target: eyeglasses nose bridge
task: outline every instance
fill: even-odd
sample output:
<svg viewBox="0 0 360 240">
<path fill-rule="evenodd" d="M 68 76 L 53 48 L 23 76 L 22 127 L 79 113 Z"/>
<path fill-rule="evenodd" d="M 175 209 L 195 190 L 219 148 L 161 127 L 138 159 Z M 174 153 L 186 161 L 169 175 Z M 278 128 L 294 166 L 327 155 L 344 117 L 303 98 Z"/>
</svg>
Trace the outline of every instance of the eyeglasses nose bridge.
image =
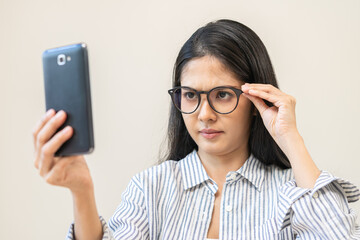
<svg viewBox="0 0 360 240">
<path fill-rule="evenodd" d="M 206 96 L 204 97 L 207 102 L 207 103 L 212 110 L 214 110 L 211 103 L 210 102 L 209 95 L 209 91 L 198 91 L 198 93 L 200 97 L 199 96 L 199 101 L 198 105 L 197 110 L 200 108 L 202 108 L 202 105 L 204 102 L 202 99 L 201 95 L 203 94 Z"/>
</svg>

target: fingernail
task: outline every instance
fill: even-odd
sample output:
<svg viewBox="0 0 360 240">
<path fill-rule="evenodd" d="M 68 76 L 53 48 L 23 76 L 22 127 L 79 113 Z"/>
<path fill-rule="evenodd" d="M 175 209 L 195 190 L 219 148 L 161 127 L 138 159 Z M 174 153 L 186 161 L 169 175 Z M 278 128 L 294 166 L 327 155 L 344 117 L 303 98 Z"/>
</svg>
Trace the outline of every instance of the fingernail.
<svg viewBox="0 0 360 240">
<path fill-rule="evenodd" d="M 58 118 L 59 117 L 60 117 L 64 115 L 64 114 L 63 110 L 61 110 L 56 114 Z"/>
<path fill-rule="evenodd" d="M 46 113 L 46 117 L 50 116 L 52 113 L 52 109 L 49 109 Z"/>
<path fill-rule="evenodd" d="M 70 131 L 70 127 L 68 126 L 64 128 L 64 133 L 68 133 Z"/>
</svg>

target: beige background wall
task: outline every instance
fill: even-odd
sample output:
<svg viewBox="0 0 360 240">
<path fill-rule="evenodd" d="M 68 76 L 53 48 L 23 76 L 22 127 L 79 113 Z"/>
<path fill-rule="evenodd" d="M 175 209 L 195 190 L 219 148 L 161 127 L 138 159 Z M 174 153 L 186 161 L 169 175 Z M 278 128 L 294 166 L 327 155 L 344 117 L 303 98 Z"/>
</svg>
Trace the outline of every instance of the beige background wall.
<svg viewBox="0 0 360 240">
<path fill-rule="evenodd" d="M 0 0 L 0 239 L 64 239 L 68 226 L 72 220 L 72 207 L 71 196 L 67 190 L 47 185 L 41 178 L 33 166 L 33 150 L 31 130 L 45 110 L 41 56 L 43 49 L 83 41 L 89 46 L 95 139 L 95 152 L 87 157 L 94 179 L 99 212 L 108 220 L 120 201 L 120 196 L 131 176 L 156 162 L 160 145 L 165 132 L 170 100 L 166 90 L 171 87 L 172 68 L 177 53 L 184 42 L 196 29 L 209 21 L 221 18 L 230 18 L 240 21 L 254 30 L 264 42 L 269 52 L 282 90 L 296 97 L 298 127 L 314 159 L 320 168 L 347 179 L 360 186 L 360 159 L 359 155 L 360 117 L 360 0 L 331 1 L 327 0 L 317 1 L 239 1 L 200 0 L 196 1 L 83 1 L 70 0 L 50 1 Z M 359 213 L 360 203 L 352 205 Z"/>
</svg>

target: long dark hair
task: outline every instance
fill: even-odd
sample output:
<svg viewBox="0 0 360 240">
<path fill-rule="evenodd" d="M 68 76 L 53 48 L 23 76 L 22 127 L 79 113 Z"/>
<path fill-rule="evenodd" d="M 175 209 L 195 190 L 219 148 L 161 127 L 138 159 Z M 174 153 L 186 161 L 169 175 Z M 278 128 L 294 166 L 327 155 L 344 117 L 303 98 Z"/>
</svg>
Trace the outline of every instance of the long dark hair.
<svg viewBox="0 0 360 240">
<path fill-rule="evenodd" d="M 185 43 L 182 47 L 175 62 L 173 73 L 173 87 L 181 85 L 180 81 L 183 68 L 190 60 L 208 55 L 209 56 L 215 57 L 223 63 L 225 67 L 234 73 L 236 77 L 244 82 L 268 84 L 278 87 L 275 75 L 270 58 L 264 45 L 256 33 L 246 26 L 238 22 L 230 20 L 224 19 L 209 23 L 203 27 L 199 28 Z M 258 112 L 253 116 L 248 144 L 250 152 L 264 164 L 274 164 L 282 168 L 290 168 L 289 160 L 273 139 L 266 129 Z M 195 149 L 198 150 L 198 146 L 191 137 L 187 130 L 181 114 L 172 104 L 168 126 L 168 135 L 167 137 L 168 149 L 163 160 L 180 160 Z M 266 102 L 270 107 L 271 103 Z M 251 108 L 255 109 L 254 104 Z"/>
</svg>

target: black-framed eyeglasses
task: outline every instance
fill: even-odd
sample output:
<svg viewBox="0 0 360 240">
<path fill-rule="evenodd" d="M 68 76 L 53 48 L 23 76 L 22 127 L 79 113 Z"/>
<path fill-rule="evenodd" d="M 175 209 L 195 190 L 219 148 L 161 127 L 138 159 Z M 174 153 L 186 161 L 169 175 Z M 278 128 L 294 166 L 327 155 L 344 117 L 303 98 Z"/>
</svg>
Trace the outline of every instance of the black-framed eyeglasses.
<svg viewBox="0 0 360 240">
<path fill-rule="evenodd" d="M 180 86 L 167 90 L 170 95 L 173 103 L 178 110 L 185 114 L 190 114 L 196 111 L 199 106 L 201 102 L 201 94 L 206 94 L 208 102 L 211 108 L 216 112 L 222 114 L 228 114 L 234 111 L 237 107 L 240 95 L 243 93 L 242 90 L 233 87 L 223 86 L 219 86 L 212 89 L 208 91 L 198 91 L 192 88 L 184 86 Z"/>
</svg>

